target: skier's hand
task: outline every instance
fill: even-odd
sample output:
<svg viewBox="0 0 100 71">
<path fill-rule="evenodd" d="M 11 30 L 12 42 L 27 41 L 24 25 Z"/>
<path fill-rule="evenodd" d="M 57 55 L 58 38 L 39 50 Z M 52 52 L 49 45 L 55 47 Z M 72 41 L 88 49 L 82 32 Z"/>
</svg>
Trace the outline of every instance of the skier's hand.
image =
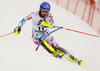
<svg viewBox="0 0 100 71">
<path fill-rule="evenodd" d="M 17 35 L 19 34 L 21 30 L 21 26 L 19 26 L 14 29 L 14 34 Z"/>
<path fill-rule="evenodd" d="M 44 21 L 40 23 L 42 24 L 41 25 L 48 28 L 51 27 L 52 27 L 54 26 L 49 24 L 51 23 Z"/>
</svg>

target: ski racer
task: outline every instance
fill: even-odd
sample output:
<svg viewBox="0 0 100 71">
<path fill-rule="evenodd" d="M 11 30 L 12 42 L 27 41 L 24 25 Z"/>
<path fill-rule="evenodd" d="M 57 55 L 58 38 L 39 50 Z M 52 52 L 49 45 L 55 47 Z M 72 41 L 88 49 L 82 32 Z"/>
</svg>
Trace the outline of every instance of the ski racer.
<svg viewBox="0 0 100 71">
<path fill-rule="evenodd" d="M 40 7 L 39 11 L 32 12 L 32 13 L 21 20 L 18 25 L 14 30 L 14 34 L 17 35 L 20 33 L 22 28 L 26 21 L 32 20 L 32 41 L 36 44 L 38 45 L 41 40 L 42 40 L 45 34 L 46 35 L 51 31 L 47 30 L 50 28 L 54 28 L 56 27 L 52 27 L 48 26 L 46 27 L 40 24 L 43 23 L 41 22 L 48 23 L 51 25 L 55 25 L 53 17 L 50 12 L 50 8 L 51 8 L 50 4 L 47 2 L 42 2 L 40 6 Z M 63 58 L 61 57 L 66 56 L 67 59 L 71 61 L 75 61 L 76 62 L 80 65 L 82 64 L 82 60 L 79 60 L 76 58 L 66 50 L 64 48 L 60 47 L 58 43 L 57 43 L 52 35 L 48 35 L 45 40 L 43 40 L 43 42 L 41 44 L 44 48 L 45 49 L 51 54 L 55 57 L 59 58 Z"/>
</svg>

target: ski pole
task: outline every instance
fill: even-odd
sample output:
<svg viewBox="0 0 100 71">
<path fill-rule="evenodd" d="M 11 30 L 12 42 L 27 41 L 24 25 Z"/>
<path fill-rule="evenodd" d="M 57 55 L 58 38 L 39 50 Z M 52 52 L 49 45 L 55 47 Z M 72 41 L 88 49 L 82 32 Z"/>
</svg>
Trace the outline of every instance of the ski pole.
<svg viewBox="0 0 100 71">
<path fill-rule="evenodd" d="M 62 26 L 62 30 L 63 29 L 75 32 L 87 35 L 99 38 L 99 36 L 87 33 L 75 30 L 67 28 L 63 28 Z M 59 26 L 50 25 L 48 22 L 42 22 L 41 25 L 49 27 L 47 26 L 51 27 L 54 27 L 59 28 Z"/>
<path fill-rule="evenodd" d="M 45 38 L 49 35 L 56 31 L 57 31 L 63 27 L 60 27 L 56 29 L 47 34 L 40 42 L 36 49 L 36 51 L 37 51 L 39 47 Z"/>
<path fill-rule="evenodd" d="M 75 30 L 67 28 L 63 28 L 63 29 L 75 32 L 87 35 L 99 38 L 99 36 L 87 33 Z M 58 28 L 60 26 L 52 26 Z"/>
<path fill-rule="evenodd" d="M 0 37 L 3 37 L 14 33 L 12 32 L 4 35 L 1 35 Z"/>
</svg>

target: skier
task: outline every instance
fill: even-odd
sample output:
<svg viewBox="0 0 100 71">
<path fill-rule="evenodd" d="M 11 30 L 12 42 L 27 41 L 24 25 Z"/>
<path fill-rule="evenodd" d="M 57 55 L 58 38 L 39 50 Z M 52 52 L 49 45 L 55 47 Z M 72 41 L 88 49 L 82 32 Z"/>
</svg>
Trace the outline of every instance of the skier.
<svg viewBox="0 0 100 71">
<path fill-rule="evenodd" d="M 45 2 L 41 3 L 39 11 L 32 12 L 31 14 L 24 18 L 19 22 L 18 27 L 17 26 L 14 30 L 14 34 L 17 35 L 20 33 L 22 28 L 26 21 L 28 21 L 32 19 L 32 39 L 34 43 L 38 45 L 41 40 L 42 40 L 44 36 L 48 34 L 50 31 L 47 29 L 51 28 L 55 28 L 56 27 L 45 26 L 41 25 L 42 22 L 47 23 L 49 23 L 51 25 L 55 25 L 53 17 L 50 12 L 50 8 L 51 8 L 50 4 L 48 2 Z M 82 64 L 82 60 L 79 60 L 76 58 L 66 50 L 64 48 L 60 47 L 58 43 L 55 41 L 53 36 L 52 35 L 48 35 L 44 41 L 43 39 L 43 42 L 41 44 L 49 53 L 58 58 L 63 58 L 61 57 L 66 56 L 67 59 L 71 61 L 75 61 L 76 62 L 80 65 Z"/>
</svg>

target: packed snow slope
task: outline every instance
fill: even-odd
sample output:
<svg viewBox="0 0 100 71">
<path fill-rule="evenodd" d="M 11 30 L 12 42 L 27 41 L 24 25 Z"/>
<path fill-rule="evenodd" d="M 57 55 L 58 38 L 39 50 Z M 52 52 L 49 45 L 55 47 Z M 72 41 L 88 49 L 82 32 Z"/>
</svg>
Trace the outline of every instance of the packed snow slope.
<svg viewBox="0 0 100 71">
<path fill-rule="evenodd" d="M 35 45 L 31 39 L 32 21 L 27 21 L 29 22 L 26 22 L 24 26 L 23 26 L 20 34 L 16 36 L 17 35 L 12 34 L 8 36 L 2 37 L 0 39 L 0 71 L 99 71 L 100 69 L 100 38 L 98 38 L 82 34 L 77 33 L 62 29 L 52 34 L 57 42 L 59 43 L 59 45 L 67 50 L 76 57 L 83 60 L 83 62 L 84 62 L 82 66 L 78 66 L 77 63 L 71 62 L 68 60 L 61 60 L 52 56 L 52 55 L 47 52 L 44 48 L 40 46 L 38 50 L 39 51 L 35 51 L 37 45 Z M 21 19 L 28 15 L 32 12 L 38 10 L 40 5 L 44 0 L 4 0 L 0 1 L 0 35 L 3 35 L 8 33 L 13 32 L 13 30 L 18 24 Z M 67 11 L 63 8 L 59 6 L 48 0 L 45 1 L 48 1 L 51 5 L 51 12 L 55 19 L 55 21 L 56 25 L 66 27 L 64 28 L 69 28 L 80 31 L 92 34 L 98 35 L 94 30 L 89 27 L 87 23 L 84 22 L 79 18 L 71 13 Z"/>
</svg>

